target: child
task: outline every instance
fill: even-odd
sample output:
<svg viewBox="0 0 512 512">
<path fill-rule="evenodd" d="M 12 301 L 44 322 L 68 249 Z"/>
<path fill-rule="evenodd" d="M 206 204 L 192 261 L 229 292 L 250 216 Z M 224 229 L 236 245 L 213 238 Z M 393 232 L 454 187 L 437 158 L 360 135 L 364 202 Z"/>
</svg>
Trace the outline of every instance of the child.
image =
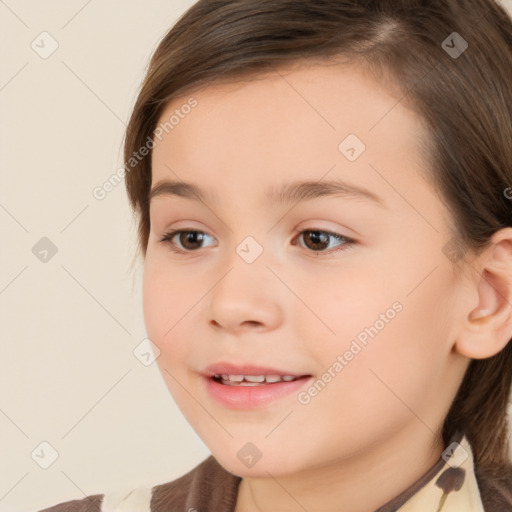
<svg viewBox="0 0 512 512">
<path fill-rule="evenodd" d="M 153 56 L 126 133 L 125 165 L 128 196 L 138 216 L 139 247 L 144 261 L 143 308 L 146 327 L 165 383 L 188 421 L 213 454 L 182 478 L 124 495 L 99 494 L 48 508 L 46 512 L 146 511 L 285 512 L 501 512 L 512 511 L 512 474 L 507 417 L 512 375 L 512 20 L 493 0 L 388 0 L 200 0 L 170 29 Z"/>
</svg>

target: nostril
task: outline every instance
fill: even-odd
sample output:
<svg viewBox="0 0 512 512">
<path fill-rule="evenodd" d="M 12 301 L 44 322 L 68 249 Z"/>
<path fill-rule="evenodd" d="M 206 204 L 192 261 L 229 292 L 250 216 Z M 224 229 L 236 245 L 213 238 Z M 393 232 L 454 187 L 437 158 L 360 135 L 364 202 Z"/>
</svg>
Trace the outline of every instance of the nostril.
<svg viewBox="0 0 512 512">
<path fill-rule="evenodd" d="M 248 324 L 252 326 L 256 326 L 256 327 L 261 325 L 261 323 L 257 321 L 249 321 L 251 320 L 243 322 L 244 324 Z"/>
</svg>

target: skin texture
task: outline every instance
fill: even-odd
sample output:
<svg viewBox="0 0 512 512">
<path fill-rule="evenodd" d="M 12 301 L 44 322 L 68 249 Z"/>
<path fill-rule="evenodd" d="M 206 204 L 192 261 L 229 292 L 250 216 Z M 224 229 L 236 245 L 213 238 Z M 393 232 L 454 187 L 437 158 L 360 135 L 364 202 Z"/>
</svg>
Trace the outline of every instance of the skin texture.
<svg viewBox="0 0 512 512">
<path fill-rule="evenodd" d="M 372 512 L 407 488 L 437 461 L 444 447 L 438 434 L 471 357 L 490 357 L 503 348 L 511 335 L 510 306 L 510 231 L 503 229 L 491 247 L 471 262 L 470 271 L 458 275 L 442 249 L 450 239 L 449 215 L 437 193 L 421 175 L 427 169 L 418 147 L 425 132 L 417 115 L 357 69 L 349 66 L 297 65 L 251 80 L 212 86 L 192 94 L 199 104 L 155 145 L 152 158 L 154 184 L 166 178 L 198 184 L 210 194 L 204 202 L 175 196 L 157 196 L 150 202 L 151 230 L 144 264 L 143 303 L 147 335 L 161 351 L 157 361 L 167 387 L 186 418 L 226 470 L 242 477 L 236 511 L 323 511 Z M 231 410 L 211 400 L 199 371 L 217 361 L 277 367 L 318 378 L 344 353 L 362 330 L 374 324 L 396 302 L 403 307 L 307 405 L 299 402 L 295 393 L 262 409 Z M 269 203 L 263 191 L 296 180 L 322 181 L 337 178 L 366 188 L 381 198 L 384 207 L 356 197 L 322 197 L 300 203 Z M 192 229 L 207 234 L 183 255 L 170 251 L 170 242 L 159 241 L 169 230 Z M 350 247 L 332 237 L 322 254 L 306 235 L 297 235 L 303 229 L 326 230 L 356 241 Z M 365 143 L 367 149 L 352 163 L 337 147 L 351 133 Z M 250 265 L 235 250 L 248 235 L 253 236 L 264 252 Z M 236 455 L 248 441 L 255 445 L 263 457 L 250 469 Z M 191 96 L 173 99 L 162 116 L 164 121 Z M 184 250 L 177 236 L 173 245 Z"/>
</svg>

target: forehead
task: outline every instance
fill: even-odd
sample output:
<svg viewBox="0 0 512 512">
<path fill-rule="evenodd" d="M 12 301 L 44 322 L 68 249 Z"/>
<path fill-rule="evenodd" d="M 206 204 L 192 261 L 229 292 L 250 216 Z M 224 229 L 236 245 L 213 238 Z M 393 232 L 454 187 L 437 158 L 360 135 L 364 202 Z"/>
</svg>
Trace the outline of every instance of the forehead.
<svg viewBox="0 0 512 512">
<path fill-rule="evenodd" d="M 198 184 L 206 190 L 217 191 L 222 189 L 228 193 L 231 186 L 245 189 L 249 195 L 268 192 L 270 187 L 301 179 L 341 178 L 348 182 L 371 188 L 384 184 L 376 172 L 380 170 L 387 174 L 401 170 L 400 179 L 407 181 L 405 187 L 410 188 L 418 178 L 413 171 L 423 165 L 418 146 L 424 136 L 422 124 L 416 114 L 356 67 L 339 64 L 295 65 L 266 74 L 196 89 L 170 101 L 159 120 L 159 126 L 167 126 L 152 153 L 153 184 L 164 179 L 181 180 Z M 347 158 L 346 149 L 353 149 L 361 155 L 355 160 Z M 182 107 L 192 98 L 198 103 L 191 109 Z M 174 123 L 167 122 L 174 116 Z"/>
</svg>

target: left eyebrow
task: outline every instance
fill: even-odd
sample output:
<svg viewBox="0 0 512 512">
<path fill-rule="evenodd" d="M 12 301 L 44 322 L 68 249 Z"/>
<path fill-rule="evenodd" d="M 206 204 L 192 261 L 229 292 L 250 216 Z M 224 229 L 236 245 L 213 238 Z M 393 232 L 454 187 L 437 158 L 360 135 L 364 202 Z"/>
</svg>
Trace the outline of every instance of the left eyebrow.
<svg viewBox="0 0 512 512">
<path fill-rule="evenodd" d="M 270 187 L 266 192 L 265 197 L 268 202 L 291 203 L 297 203 L 311 200 L 322 197 L 342 197 L 363 199 L 372 202 L 383 208 L 387 208 L 382 199 L 370 190 L 338 179 L 327 181 L 300 181 L 290 182 L 278 187 Z M 204 202 L 209 199 L 215 198 L 195 184 L 179 181 L 161 180 L 150 190 L 149 201 L 158 196 L 167 195 L 181 197 Z"/>
<path fill-rule="evenodd" d="M 272 188 L 267 192 L 266 196 L 269 201 L 276 201 L 282 203 L 298 203 L 322 197 L 334 197 L 355 198 L 362 199 L 373 202 L 383 208 L 386 208 L 382 198 L 366 188 L 353 184 L 348 183 L 340 179 L 336 180 L 324 181 L 298 181 L 287 183 L 278 188 Z"/>
</svg>

